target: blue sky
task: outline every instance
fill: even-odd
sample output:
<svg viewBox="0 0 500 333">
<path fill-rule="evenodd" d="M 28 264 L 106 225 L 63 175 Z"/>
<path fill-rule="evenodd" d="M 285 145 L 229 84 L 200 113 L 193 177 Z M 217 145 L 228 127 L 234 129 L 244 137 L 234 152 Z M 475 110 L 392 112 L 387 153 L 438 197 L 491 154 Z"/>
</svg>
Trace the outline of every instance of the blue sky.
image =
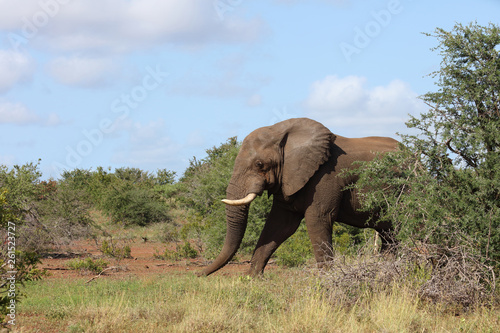
<svg viewBox="0 0 500 333">
<path fill-rule="evenodd" d="M 10 166 L 40 160 L 44 178 L 57 177 L 63 169 L 107 167 L 136 167 L 153 172 L 165 168 L 182 174 L 192 157 L 203 158 L 206 150 L 236 135 L 241 140 L 254 129 L 293 117 L 310 117 L 323 123 L 336 134 L 353 137 L 373 135 L 396 136 L 396 132 L 405 133 L 408 114 L 417 115 L 426 108 L 416 97 L 434 89 L 433 80 L 425 75 L 439 68 L 440 55 L 430 50 L 438 41 L 422 34 L 440 27 L 449 30 L 457 23 L 499 24 L 500 0 L 459 1 L 363 0 L 162 0 L 0 0 L 0 164 Z"/>
</svg>

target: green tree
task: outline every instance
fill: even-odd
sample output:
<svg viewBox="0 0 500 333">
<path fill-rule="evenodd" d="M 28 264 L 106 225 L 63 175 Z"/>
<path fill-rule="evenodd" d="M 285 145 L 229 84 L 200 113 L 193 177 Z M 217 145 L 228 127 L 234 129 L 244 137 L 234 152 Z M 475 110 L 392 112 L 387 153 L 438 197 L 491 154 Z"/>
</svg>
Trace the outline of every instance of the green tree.
<svg viewBox="0 0 500 333">
<path fill-rule="evenodd" d="M 176 172 L 165 169 L 158 169 L 154 178 L 155 185 L 161 185 L 159 186 L 166 185 L 171 185 L 175 183 Z"/>
<path fill-rule="evenodd" d="M 40 262 L 40 257 L 36 254 L 32 252 L 26 252 L 20 251 L 16 243 L 18 232 L 18 227 L 21 223 L 20 211 L 11 204 L 8 200 L 8 189 L 0 189 L 0 236 L 3 241 L 0 245 L 0 322 L 12 320 L 14 317 L 5 317 L 5 315 L 10 314 L 12 307 L 16 307 L 22 296 L 24 296 L 20 289 L 26 281 L 39 280 L 45 273 L 36 267 Z"/>
<path fill-rule="evenodd" d="M 169 208 L 167 204 L 163 199 L 152 187 L 142 187 L 130 181 L 115 179 L 105 194 L 100 207 L 111 217 L 114 223 L 121 223 L 125 225 L 135 225 L 144 226 L 154 223 L 170 221 L 170 217 L 168 212 Z"/>
<path fill-rule="evenodd" d="M 478 255 L 489 264 L 497 263 L 500 258 L 500 33 L 499 27 L 491 24 L 485 28 L 474 23 L 466 26 L 458 24 L 450 31 L 436 29 L 434 33 L 426 35 L 438 39 L 438 45 L 435 49 L 442 55 L 441 69 L 431 74 L 436 80 L 437 91 L 425 94 L 421 98 L 429 107 L 428 112 L 412 118 L 406 125 L 419 131 L 419 135 L 402 135 L 404 145 L 398 153 L 390 154 L 365 165 L 358 186 L 367 189 L 364 193 L 364 208 L 380 207 L 382 219 L 396 221 L 400 238 L 428 242 L 450 249 L 461 246 Z"/>
<path fill-rule="evenodd" d="M 148 172 L 142 170 L 138 168 L 132 168 L 128 167 L 126 168 L 119 168 L 115 169 L 114 176 L 122 180 L 136 184 L 153 184 L 154 180 L 154 176 Z"/>
<path fill-rule="evenodd" d="M 79 182 L 74 177 L 73 182 L 59 182 L 52 180 L 41 181 L 42 174 L 39 170 L 39 163 L 30 163 L 20 166 L 15 166 L 10 169 L 4 166 L 0 166 L 0 190 L 6 190 L 6 200 L 9 204 L 9 208 L 19 219 L 17 223 L 18 234 L 17 241 L 18 249 L 39 252 L 65 243 L 79 237 L 89 235 L 92 224 L 89 214 L 90 205 L 86 201 L 83 190 L 78 186 Z"/>
<path fill-rule="evenodd" d="M 40 159 L 37 164 L 31 162 L 21 166 L 16 165 L 11 169 L 3 165 L 0 165 L 0 189 L 7 190 L 6 199 L 9 203 L 11 210 L 18 216 L 29 214 L 35 214 L 35 207 L 34 203 L 41 194 L 39 185 L 42 174 L 39 170 Z"/>
</svg>

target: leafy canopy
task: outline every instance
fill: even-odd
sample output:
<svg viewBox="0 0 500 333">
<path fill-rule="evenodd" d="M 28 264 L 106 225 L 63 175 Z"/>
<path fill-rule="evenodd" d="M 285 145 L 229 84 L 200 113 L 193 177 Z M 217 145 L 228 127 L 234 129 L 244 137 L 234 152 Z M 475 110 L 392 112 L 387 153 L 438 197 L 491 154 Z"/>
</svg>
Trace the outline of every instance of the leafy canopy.
<svg viewBox="0 0 500 333">
<path fill-rule="evenodd" d="M 432 50 L 440 52 L 442 57 L 441 68 L 430 75 L 436 79 L 437 92 L 428 92 L 420 98 L 429 106 L 429 111 L 409 120 L 406 125 L 419 131 L 418 135 L 402 135 L 404 145 L 399 152 L 389 154 L 364 166 L 358 187 L 369 189 L 364 195 L 364 209 L 380 208 L 382 219 L 394 221 L 400 240 L 425 242 L 447 248 L 462 246 L 475 253 L 488 263 L 498 262 L 500 258 L 500 44 L 500 28 L 492 24 L 486 27 L 473 23 L 466 26 L 458 23 L 450 32 L 437 28 L 434 33 L 425 35 L 438 39 L 438 46 Z"/>
</svg>

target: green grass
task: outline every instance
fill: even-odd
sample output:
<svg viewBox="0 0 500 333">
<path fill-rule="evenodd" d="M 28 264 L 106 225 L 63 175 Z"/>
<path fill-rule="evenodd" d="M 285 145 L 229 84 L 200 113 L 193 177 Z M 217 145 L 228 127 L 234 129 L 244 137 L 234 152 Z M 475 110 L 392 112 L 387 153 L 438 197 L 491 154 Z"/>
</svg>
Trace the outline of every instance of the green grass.
<svg viewBox="0 0 500 333">
<path fill-rule="evenodd" d="M 182 273 L 143 278 L 132 277 L 119 279 L 103 278 L 86 285 L 86 279 L 66 280 L 49 279 L 27 284 L 26 292 L 29 297 L 19 304 L 19 323 L 23 331 L 88 332 L 413 332 L 500 332 L 500 311 L 496 309 L 490 310 L 482 308 L 459 316 L 430 304 L 425 304 L 415 297 L 402 286 L 398 286 L 389 291 L 366 295 L 352 306 L 347 306 L 340 300 L 330 299 L 328 290 L 324 289 L 313 273 L 296 270 L 284 269 L 266 275 L 265 279 L 250 279 L 245 277 L 216 275 L 205 278 L 198 278 L 191 274 Z"/>
</svg>

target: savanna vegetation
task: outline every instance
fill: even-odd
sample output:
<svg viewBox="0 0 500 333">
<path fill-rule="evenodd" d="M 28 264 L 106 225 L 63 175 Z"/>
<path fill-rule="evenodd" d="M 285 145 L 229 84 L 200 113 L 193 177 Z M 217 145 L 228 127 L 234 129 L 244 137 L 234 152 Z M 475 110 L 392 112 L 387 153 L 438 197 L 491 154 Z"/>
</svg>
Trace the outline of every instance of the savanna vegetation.
<svg viewBox="0 0 500 333">
<path fill-rule="evenodd" d="M 165 251 L 154 256 L 160 260 L 178 260 L 186 258 L 213 259 L 219 252 L 225 237 L 225 208 L 222 202 L 240 144 L 236 137 L 206 151 L 206 157 L 193 159 L 181 177 L 166 169 L 151 172 L 133 168 L 104 168 L 67 170 L 57 179 L 44 179 L 37 162 L 12 167 L 0 166 L 0 233 L 2 240 L 0 258 L 0 314 L 7 323 L 11 299 L 10 278 L 16 279 L 16 308 L 25 318 L 26 327 L 36 328 L 41 317 L 51 331 L 85 332 L 232 331 L 385 332 L 434 331 L 496 332 L 500 330 L 500 295 L 497 287 L 500 263 L 500 28 L 490 23 L 488 27 L 458 24 L 450 31 L 439 29 L 427 35 L 438 40 L 436 49 L 442 56 L 441 68 L 430 75 L 436 79 L 437 91 L 420 96 L 429 107 L 428 113 L 412 116 L 407 125 L 415 135 L 401 135 L 401 150 L 362 165 L 358 170 L 360 181 L 355 185 L 364 194 L 364 209 L 379 208 L 382 218 L 396 222 L 397 249 L 390 255 L 374 254 L 374 232 L 337 224 L 334 229 L 334 254 L 330 269 L 319 271 L 313 268 L 311 245 L 304 225 L 275 253 L 273 261 L 285 268 L 271 272 L 263 279 L 219 275 L 198 279 L 191 273 L 115 280 L 99 279 L 88 285 L 88 278 L 61 282 L 44 278 L 47 273 L 39 268 L 43 257 L 64 250 L 80 239 L 92 239 L 102 254 L 102 258 L 77 258 L 67 263 L 69 268 L 100 274 L 109 265 L 108 258 L 122 260 L 134 254 L 120 238 L 128 229 L 138 240 L 164 244 Z M 264 195 L 252 202 L 245 237 L 235 260 L 244 261 L 250 257 L 273 200 Z"/>
</svg>

